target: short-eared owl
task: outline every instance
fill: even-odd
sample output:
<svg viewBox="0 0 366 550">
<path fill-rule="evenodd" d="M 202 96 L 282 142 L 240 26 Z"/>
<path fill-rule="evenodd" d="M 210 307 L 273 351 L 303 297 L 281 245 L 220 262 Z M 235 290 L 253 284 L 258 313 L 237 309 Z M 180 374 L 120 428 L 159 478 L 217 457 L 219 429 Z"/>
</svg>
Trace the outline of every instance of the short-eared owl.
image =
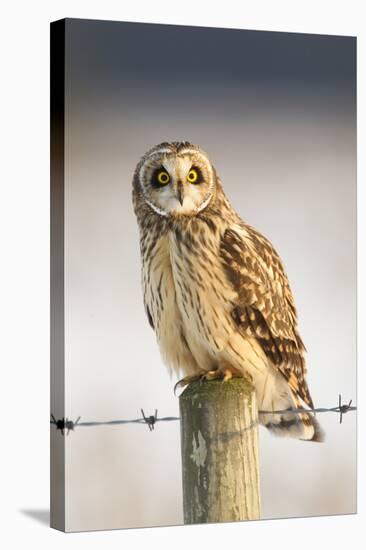
<svg viewBox="0 0 366 550">
<path fill-rule="evenodd" d="M 278 411 L 302 406 L 302 401 L 312 409 L 313 404 L 305 378 L 306 368 L 304 356 L 305 348 L 298 331 L 295 304 L 281 260 L 269 241 L 239 217 L 225 196 L 221 182 L 207 155 L 198 147 L 187 142 L 160 143 L 145 154 L 136 167 L 133 182 L 133 201 L 140 231 L 140 241 L 144 303 L 148 319 L 156 334 L 162 356 L 169 367 L 189 379 L 199 376 L 229 378 L 233 375 L 250 376 L 256 389 L 259 411 Z M 275 433 L 305 440 L 320 441 L 322 432 L 313 414 L 286 412 L 282 414 L 260 414 L 260 422 Z"/>
</svg>

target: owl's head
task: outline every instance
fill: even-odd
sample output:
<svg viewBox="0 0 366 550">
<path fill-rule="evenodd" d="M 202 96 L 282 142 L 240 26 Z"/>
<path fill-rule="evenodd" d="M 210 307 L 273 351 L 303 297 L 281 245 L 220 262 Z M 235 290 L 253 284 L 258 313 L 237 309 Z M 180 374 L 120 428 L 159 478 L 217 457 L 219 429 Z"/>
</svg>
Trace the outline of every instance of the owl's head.
<svg viewBox="0 0 366 550">
<path fill-rule="evenodd" d="M 162 143 L 149 150 L 142 158 L 137 167 L 135 175 L 135 186 L 138 186 L 144 200 L 157 214 L 164 217 L 175 216 L 194 216 L 206 208 L 214 195 L 216 184 L 216 176 L 215 171 L 206 154 L 198 147 L 187 142 L 180 142 Z"/>
</svg>

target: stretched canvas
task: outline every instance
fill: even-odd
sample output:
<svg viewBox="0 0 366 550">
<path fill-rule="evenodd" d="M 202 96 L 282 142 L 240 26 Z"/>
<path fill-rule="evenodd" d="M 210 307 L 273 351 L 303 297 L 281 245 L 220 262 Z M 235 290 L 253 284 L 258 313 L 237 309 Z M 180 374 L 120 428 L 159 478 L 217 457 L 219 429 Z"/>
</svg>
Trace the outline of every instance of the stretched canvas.
<svg viewBox="0 0 366 550">
<path fill-rule="evenodd" d="M 67 532 L 356 513 L 356 37 L 74 19 L 52 22 L 51 28 L 51 526 Z"/>
</svg>

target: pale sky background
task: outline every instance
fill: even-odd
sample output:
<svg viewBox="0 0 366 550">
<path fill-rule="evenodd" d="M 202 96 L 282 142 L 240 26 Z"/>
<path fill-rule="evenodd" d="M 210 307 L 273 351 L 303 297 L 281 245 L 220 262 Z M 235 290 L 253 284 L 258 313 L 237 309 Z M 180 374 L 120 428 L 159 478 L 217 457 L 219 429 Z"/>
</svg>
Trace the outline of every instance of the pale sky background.
<svg viewBox="0 0 366 550">
<path fill-rule="evenodd" d="M 202 146 L 209 154 L 223 182 L 228 197 L 241 216 L 270 239 L 284 261 L 298 309 L 300 331 L 308 350 L 309 386 L 316 406 L 335 406 L 339 395 L 356 402 L 356 171 L 355 42 L 354 38 L 74 20 L 68 20 L 66 41 L 65 226 L 65 305 L 66 415 L 72 419 L 80 415 L 84 421 L 138 418 L 141 406 L 150 415 L 157 407 L 160 416 L 178 416 L 178 400 L 173 393 L 173 386 L 144 313 L 141 290 L 138 230 L 131 203 L 131 180 L 136 163 L 145 151 L 160 141 L 187 139 Z M 183 523 L 179 422 L 159 423 L 152 433 L 143 425 L 79 428 L 66 439 L 66 527 L 68 531 L 179 524 Z M 340 426 L 336 414 L 318 415 L 327 437 L 322 445 L 276 438 L 260 427 L 262 519 L 356 512 L 356 413 L 349 413 Z"/>
</svg>

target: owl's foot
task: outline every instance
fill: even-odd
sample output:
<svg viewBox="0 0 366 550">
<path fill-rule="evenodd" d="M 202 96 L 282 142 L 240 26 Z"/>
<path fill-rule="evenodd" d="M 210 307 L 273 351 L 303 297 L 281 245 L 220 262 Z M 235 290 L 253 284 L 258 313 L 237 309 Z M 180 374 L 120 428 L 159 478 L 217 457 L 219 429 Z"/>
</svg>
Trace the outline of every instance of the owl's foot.
<svg viewBox="0 0 366 550">
<path fill-rule="evenodd" d="M 174 387 L 174 395 L 178 386 L 183 388 L 193 382 L 199 381 L 201 383 L 205 380 L 209 380 L 222 379 L 223 383 L 227 381 L 234 377 L 241 377 L 244 375 L 242 373 L 232 367 L 225 367 L 221 368 L 218 368 L 210 371 L 206 371 L 202 373 L 194 375 L 187 376 L 177 382 Z"/>
<path fill-rule="evenodd" d="M 234 377 L 242 377 L 242 373 L 232 367 L 225 367 L 223 368 L 218 368 L 214 370 L 208 371 L 204 376 L 203 374 L 203 378 L 209 380 L 220 379 L 224 382 L 228 381 Z"/>
</svg>

